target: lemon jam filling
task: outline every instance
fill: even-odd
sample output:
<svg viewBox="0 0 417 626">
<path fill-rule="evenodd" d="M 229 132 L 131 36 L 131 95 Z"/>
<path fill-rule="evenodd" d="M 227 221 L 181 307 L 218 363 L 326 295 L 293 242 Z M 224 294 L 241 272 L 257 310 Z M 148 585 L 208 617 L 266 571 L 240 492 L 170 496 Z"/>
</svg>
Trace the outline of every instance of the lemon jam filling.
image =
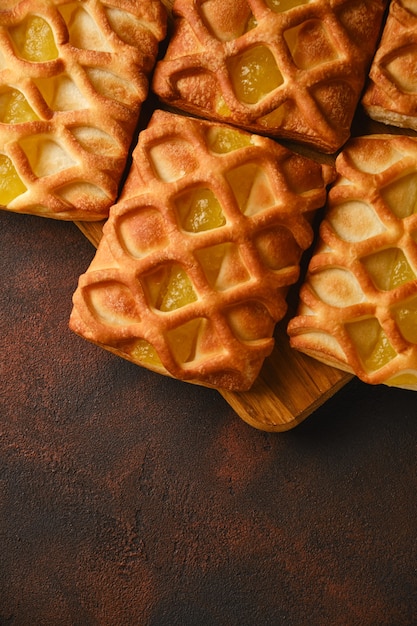
<svg viewBox="0 0 417 626">
<path fill-rule="evenodd" d="M 174 266 L 171 271 L 166 284 L 165 290 L 163 291 L 159 309 L 166 312 L 174 310 L 184 306 L 196 300 L 197 299 L 190 279 L 184 270 L 178 266 Z"/>
<path fill-rule="evenodd" d="M 166 337 L 177 362 L 182 363 L 192 362 L 196 357 L 196 352 L 198 348 L 198 343 L 199 333 L 203 331 L 204 322 L 201 318 L 197 318 L 191 320 L 185 324 L 173 329 L 168 332 Z"/>
<path fill-rule="evenodd" d="M 225 242 L 195 251 L 195 255 L 200 264 L 211 287 L 217 291 L 221 291 L 229 289 L 241 283 L 249 280 L 250 276 L 246 267 L 241 257 L 239 246 L 231 242 Z"/>
<path fill-rule="evenodd" d="M 18 196 L 24 193 L 26 190 L 25 186 L 18 175 L 14 166 L 9 157 L 0 154 L 0 204 L 4 206 L 8 204 Z"/>
<path fill-rule="evenodd" d="M 276 199 L 267 174 L 261 167 L 254 163 L 249 162 L 231 170 L 226 174 L 226 178 L 234 194 L 239 207 L 243 214 L 247 216 L 252 216 L 270 208 L 276 204 Z"/>
<path fill-rule="evenodd" d="M 362 262 L 370 275 L 376 287 L 381 290 L 388 291 L 397 288 L 399 286 L 415 279 L 416 277 L 402 250 L 398 248 L 389 248 L 363 258 Z"/>
<path fill-rule="evenodd" d="M 396 180 L 385 187 L 381 192 L 382 197 L 394 215 L 401 219 L 407 218 L 417 211 L 417 173 L 411 173 Z"/>
<path fill-rule="evenodd" d="M 176 204 L 179 215 L 181 225 L 186 231 L 196 233 L 217 228 L 222 226 L 226 223 L 220 203 L 211 190 L 207 188 L 198 188 L 185 193 L 177 199 Z"/>
<path fill-rule="evenodd" d="M 143 339 L 140 339 L 136 344 L 132 352 L 132 357 L 144 363 L 155 366 L 161 366 L 161 361 L 156 350 L 150 343 Z"/>
<path fill-rule="evenodd" d="M 393 314 L 401 333 L 406 340 L 412 343 L 417 343 L 417 296 L 411 300 L 405 302 L 394 309 Z"/>
<path fill-rule="evenodd" d="M 161 265 L 151 273 L 141 279 L 145 292 L 149 300 L 150 305 L 156 309 L 163 312 L 173 311 L 189 304 L 197 300 L 197 296 L 194 290 L 191 280 L 183 267 L 176 263 L 166 264 Z"/>
<path fill-rule="evenodd" d="M 222 94 L 219 94 L 216 101 L 215 106 L 215 110 L 218 115 L 222 117 L 230 117 L 231 115 L 231 110 L 227 104 Z"/>
<path fill-rule="evenodd" d="M 360 358 L 366 370 L 371 372 L 379 369 L 385 365 L 395 357 L 396 353 L 389 341 L 384 331 L 376 318 L 369 318 L 347 324 L 347 330 L 354 344 Z"/>
<path fill-rule="evenodd" d="M 58 58 L 58 50 L 55 43 L 53 33 L 48 23 L 41 17 L 34 15 L 29 15 L 22 23 L 11 31 L 12 36 L 16 45 L 19 56 L 27 61 L 36 62 L 46 62 Z"/>
<path fill-rule="evenodd" d="M 258 22 L 256 18 L 252 13 L 245 26 L 245 32 L 248 32 L 252 30 L 258 26 Z"/>
<path fill-rule="evenodd" d="M 30 106 L 23 94 L 19 91 L 15 89 L 11 89 L 1 94 L 0 95 L 0 122 L 6 124 L 15 124 L 29 122 L 38 120 L 39 118 Z"/>
<path fill-rule="evenodd" d="M 264 127 L 269 128 L 277 128 L 281 127 L 286 117 L 288 112 L 288 108 L 286 102 L 266 115 L 260 118 L 259 121 Z"/>
<path fill-rule="evenodd" d="M 406 372 L 407 373 L 400 374 L 392 378 L 387 381 L 387 385 L 390 386 L 400 387 L 412 389 L 417 389 L 417 374 L 410 373 Z"/>
<path fill-rule="evenodd" d="M 207 135 L 208 146 L 211 151 L 218 154 L 225 154 L 244 147 L 251 145 L 252 141 L 250 135 L 239 132 L 232 129 L 222 128 L 210 128 Z"/>
<path fill-rule="evenodd" d="M 229 59 L 229 69 L 236 97 L 241 102 L 247 104 L 255 104 L 268 94 L 280 86 L 283 82 L 283 78 L 278 68 L 273 53 L 265 46 L 259 45 L 249 49 L 241 54 Z"/>
</svg>

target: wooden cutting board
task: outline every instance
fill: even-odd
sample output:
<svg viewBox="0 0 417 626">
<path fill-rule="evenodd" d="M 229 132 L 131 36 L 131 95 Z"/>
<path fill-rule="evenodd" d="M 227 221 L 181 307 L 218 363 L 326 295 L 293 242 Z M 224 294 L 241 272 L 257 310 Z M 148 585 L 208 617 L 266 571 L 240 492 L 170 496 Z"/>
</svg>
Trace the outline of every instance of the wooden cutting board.
<svg viewBox="0 0 417 626">
<path fill-rule="evenodd" d="M 291 349 L 286 331 L 287 318 L 277 325 L 275 336 L 276 340 L 275 348 L 272 354 L 265 362 L 260 375 L 251 390 L 246 392 L 231 392 L 219 389 L 219 392 L 242 419 L 256 428 L 267 431 L 286 431 L 296 426 L 333 395 L 351 379 L 351 375 L 325 365 Z M 76 224 L 96 248 L 102 236 L 102 223 L 81 223 Z M 169 15 L 172 7 L 172 0 L 163 0 Z M 145 116 L 151 113 L 146 111 Z"/>
</svg>

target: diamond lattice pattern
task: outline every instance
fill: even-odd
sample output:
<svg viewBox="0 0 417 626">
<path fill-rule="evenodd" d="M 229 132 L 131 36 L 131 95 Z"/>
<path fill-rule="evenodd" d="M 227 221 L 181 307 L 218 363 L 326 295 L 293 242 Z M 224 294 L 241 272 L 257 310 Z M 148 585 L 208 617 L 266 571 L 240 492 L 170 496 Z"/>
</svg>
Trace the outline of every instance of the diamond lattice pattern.
<svg viewBox="0 0 417 626">
<path fill-rule="evenodd" d="M 134 155 L 134 165 L 120 202 L 112 208 L 104 238 L 91 269 L 81 278 L 75 299 L 75 310 L 82 323 L 77 323 L 77 332 L 142 365 L 185 379 L 199 379 L 203 370 L 206 383 L 224 385 L 228 377 L 238 387 L 247 387 L 272 347 L 272 335 L 276 321 L 282 318 L 286 309 L 285 297 L 289 285 L 298 278 L 300 254 L 312 241 L 312 230 L 307 215 L 324 203 L 326 180 L 331 170 L 291 153 L 271 140 L 221 126 L 157 111 L 149 128 L 141 133 Z M 292 176 L 284 172 L 299 171 L 302 163 L 308 167 L 310 186 L 301 193 L 294 192 Z"/>
<path fill-rule="evenodd" d="M 176 6 L 177 27 L 165 56 L 157 65 L 154 80 L 154 89 L 165 100 L 183 109 L 201 114 L 205 117 L 228 122 L 277 137 L 289 137 L 330 152 L 336 151 L 348 137 L 353 114 L 364 83 L 368 66 L 373 55 L 382 19 L 385 2 L 363 1 L 330 3 L 320 0 L 207 0 L 201 3 L 184 0 Z"/>
<path fill-rule="evenodd" d="M 52 1 L 39 4 L 35 1 L 18 3 L 14 9 L 0 11 L 0 159 L 3 178 L 0 189 L 0 205 L 12 211 L 39 214 L 64 219 L 98 220 L 107 216 L 109 208 L 115 199 L 141 105 L 147 94 L 146 78 L 153 64 L 159 40 L 164 36 L 164 14 L 154 2 L 131 3 L 130 8 L 121 10 L 118 3 L 89 1 Z"/>
<path fill-rule="evenodd" d="M 289 329 L 294 347 L 302 340 L 304 348 L 314 353 L 318 343 L 326 347 L 326 355 L 367 382 L 417 388 L 417 313 L 417 140 L 410 138 L 375 136 L 351 141 L 336 162 L 341 180 L 330 190 L 327 214 L 321 226 L 321 241 L 311 262 L 307 280 L 301 291 L 302 304 L 299 316 L 290 323 Z"/>
</svg>

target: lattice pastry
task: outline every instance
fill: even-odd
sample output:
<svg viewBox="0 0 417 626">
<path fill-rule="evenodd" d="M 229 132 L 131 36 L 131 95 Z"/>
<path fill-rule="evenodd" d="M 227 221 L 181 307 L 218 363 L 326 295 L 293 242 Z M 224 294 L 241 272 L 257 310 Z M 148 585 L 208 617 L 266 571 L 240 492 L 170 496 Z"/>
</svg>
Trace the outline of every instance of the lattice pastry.
<svg viewBox="0 0 417 626">
<path fill-rule="evenodd" d="M 417 0 L 392 0 L 381 42 L 373 61 L 370 72 L 370 78 L 362 102 L 366 111 L 371 118 L 384 123 L 417 130 Z"/>
<path fill-rule="evenodd" d="M 148 75 L 154 65 L 159 41 L 165 36 L 166 12 L 158 0 L 141 0 L 133 2 L 126 0 L 22 0 L 3 3 L 0 12 L 0 207 L 16 212 L 36 214 L 59 219 L 99 220 L 107 216 L 109 208 L 115 201 L 142 104 L 148 94 Z"/>
<path fill-rule="evenodd" d="M 363 88 L 380 31 L 386 2 L 377 0 L 356 0 L 329 2 L 325 0 L 177 0 L 174 4 L 175 28 L 164 58 L 157 64 L 152 87 L 162 100 L 179 109 L 210 119 L 226 122 L 266 135 L 298 141 L 330 153 L 339 149 L 349 137 L 352 119 Z"/>
<path fill-rule="evenodd" d="M 120 200 L 111 210 L 96 255 L 74 294 L 70 326 L 75 332 L 127 359 L 163 374 L 209 386 L 243 390 L 249 388 L 255 379 L 265 357 L 272 351 L 274 324 L 285 315 L 287 287 L 298 279 L 300 254 L 311 244 L 313 235 L 310 221 L 314 211 L 325 203 L 326 186 L 334 177 L 334 168 L 295 154 L 270 139 L 253 135 L 230 127 L 156 110 L 147 129 L 141 132 L 130 172 Z"/>
<path fill-rule="evenodd" d="M 417 390 L 417 139 L 405 136 L 385 135 L 375 135 L 351 140 L 335 162 L 339 177 L 329 191 L 327 212 L 320 229 L 320 243 L 311 261 L 305 283 L 300 292 L 301 303 L 297 316 L 289 322 L 288 330 L 293 347 L 324 362 L 355 374 L 365 382 L 375 384 L 380 383 Z"/>
</svg>

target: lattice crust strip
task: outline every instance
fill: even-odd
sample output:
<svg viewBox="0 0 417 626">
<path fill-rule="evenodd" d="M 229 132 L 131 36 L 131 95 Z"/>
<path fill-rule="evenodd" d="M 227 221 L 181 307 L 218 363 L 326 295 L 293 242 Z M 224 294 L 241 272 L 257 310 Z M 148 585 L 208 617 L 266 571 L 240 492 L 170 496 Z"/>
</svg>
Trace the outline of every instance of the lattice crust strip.
<svg viewBox="0 0 417 626">
<path fill-rule="evenodd" d="M 327 186 L 334 176 L 334 168 L 295 154 L 271 140 L 225 126 L 156 110 L 147 129 L 141 132 L 130 172 L 120 200 L 111 210 L 95 257 L 86 273 L 80 277 L 69 326 L 80 335 L 134 362 L 161 373 L 205 385 L 233 389 L 248 389 L 256 378 L 264 359 L 272 350 L 274 325 L 285 315 L 287 288 L 298 279 L 300 255 L 312 242 L 311 218 L 315 210 L 324 205 Z"/>
<path fill-rule="evenodd" d="M 370 77 L 363 99 L 364 107 L 370 117 L 383 123 L 417 130 L 417 0 L 392 0 L 381 41 L 371 66 Z"/>
<path fill-rule="evenodd" d="M 311 261 L 306 281 L 300 292 L 301 304 L 297 316 L 291 320 L 288 329 L 293 347 L 324 362 L 355 374 L 367 383 L 384 384 L 417 390 L 417 139 L 405 136 L 375 135 L 351 140 L 335 162 L 339 177 L 329 192 L 326 214 L 320 229 L 320 241 Z"/>
<path fill-rule="evenodd" d="M 206 118 L 226 122 L 263 134 L 302 142 L 328 153 L 337 151 L 348 138 L 353 117 L 379 37 L 386 2 L 377 0 L 336 1 L 316 0 L 177 0 L 174 4 L 175 28 L 164 58 L 157 64 L 152 87 L 162 100 L 178 108 Z"/>
<path fill-rule="evenodd" d="M 0 206 L 11 211 L 36 214 L 61 219 L 99 220 L 107 216 L 109 208 L 115 201 L 141 106 L 148 93 L 148 76 L 154 64 L 160 40 L 165 36 L 166 22 L 165 8 L 157 1 L 98 0 L 26 0 L 6 4 L 10 8 L 0 9 Z"/>
</svg>

